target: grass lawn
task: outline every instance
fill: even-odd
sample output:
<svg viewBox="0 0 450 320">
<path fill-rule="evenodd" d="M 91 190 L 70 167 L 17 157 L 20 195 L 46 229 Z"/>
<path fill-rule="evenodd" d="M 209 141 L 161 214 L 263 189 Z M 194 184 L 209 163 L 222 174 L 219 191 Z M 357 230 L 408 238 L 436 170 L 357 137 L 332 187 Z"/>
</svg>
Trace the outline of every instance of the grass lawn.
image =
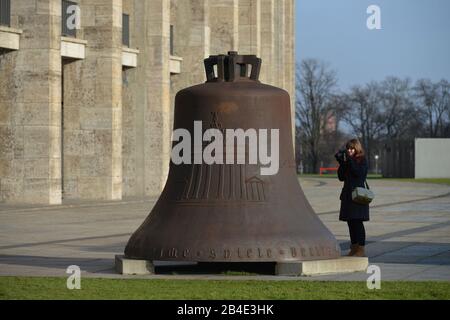
<svg viewBox="0 0 450 320">
<path fill-rule="evenodd" d="M 406 182 L 413 182 L 428 183 L 443 184 L 450 185 L 450 178 L 422 178 L 418 179 L 408 178 L 383 178 L 383 180 L 392 180 Z"/>
<path fill-rule="evenodd" d="M 333 173 L 328 173 L 330 174 L 322 174 L 324 175 L 316 174 L 299 174 L 297 175 L 299 179 L 304 178 L 327 178 L 338 179 L 337 174 Z M 383 177 L 379 174 L 368 174 L 367 177 L 369 179 L 380 179 Z"/>
<path fill-rule="evenodd" d="M 380 179 L 388 181 L 390 180 L 392 181 L 411 182 L 422 183 L 426 183 L 443 184 L 450 185 L 450 178 L 421 178 L 417 179 L 411 178 L 383 178 L 381 175 L 377 174 L 368 174 L 367 179 Z M 316 174 L 300 174 L 297 176 L 301 179 L 310 177 L 315 178 L 328 178 L 337 179 L 337 175 L 335 174 L 326 174 L 322 175 Z"/>
<path fill-rule="evenodd" d="M 197 299 L 241 299 L 245 300 L 266 299 L 291 299 L 295 300 L 322 299 L 450 299 L 450 282 L 425 282 L 381 281 L 381 290 L 368 290 L 365 282 L 301 281 L 288 281 L 230 280 L 183 280 L 103 279 L 81 278 L 81 290 L 67 290 L 66 285 L 66 278 L 22 277 L 0 277 L 0 299 L 121 299 L 152 299 L 156 300 Z"/>
</svg>

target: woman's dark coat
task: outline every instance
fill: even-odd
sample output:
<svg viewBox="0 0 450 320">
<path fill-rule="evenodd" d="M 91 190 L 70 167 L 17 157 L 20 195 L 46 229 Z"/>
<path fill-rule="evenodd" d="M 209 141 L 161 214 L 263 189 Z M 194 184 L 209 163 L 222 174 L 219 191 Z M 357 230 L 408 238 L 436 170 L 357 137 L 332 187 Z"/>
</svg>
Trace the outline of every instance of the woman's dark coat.
<svg viewBox="0 0 450 320">
<path fill-rule="evenodd" d="M 354 188 L 359 187 L 364 187 L 368 169 L 367 161 L 364 157 L 360 162 L 348 156 L 348 161 L 344 162 L 340 162 L 340 165 L 338 169 L 338 177 L 340 181 L 344 181 L 344 185 L 340 197 L 341 203 L 339 219 L 343 221 L 356 220 L 369 221 L 369 205 L 364 205 L 353 202 L 351 193 Z"/>
</svg>

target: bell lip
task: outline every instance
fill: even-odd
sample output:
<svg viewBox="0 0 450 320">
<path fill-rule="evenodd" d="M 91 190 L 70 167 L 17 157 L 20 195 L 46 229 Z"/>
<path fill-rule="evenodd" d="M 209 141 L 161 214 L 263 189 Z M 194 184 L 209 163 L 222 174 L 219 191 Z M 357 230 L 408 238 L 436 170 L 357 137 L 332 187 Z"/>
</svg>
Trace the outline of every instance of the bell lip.
<svg viewBox="0 0 450 320">
<path fill-rule="evenodd" d="M 256 250 L 251 251 L 251 256 L 247 255 L 246 251 L 232 250 L 221 248 L 216 248 L 212 251 L 206 248 L 200 248 L 190 249 L 185 253 L 181 250 L 166 250 L 149 246 L 149 249 L 145 249 L 141 246 L 133 246 L 133 243 L 128 243 L 124 251 L 124 256 L 128 259 L 155 261 L 172 261 L 195 262 L 284 262 L 307 261 L 324 260 L 335 259 L 341 256 L 342 251 L 338 243 L 330 239 L 328 246 L 328 250 L 324 250 L 325 247 L 321 246 L 323 250 L 317 250 L 317 245 L 312 251 L 310 246 L 309 250 L 301 251 L 294 247 L 283 247 L 276 248 L 272 247 L 262 251 Z M 253 249 L 258 248 L 258 246 L 251 248 Z M 294 252 L 291 248 L 295 248 Z M 210 252 L 214 252 L 213 256 Z"/>
<path fill-rule="evenodd" d="M 130 256 L 124 255 L 124 258 L 132 260 L 139 260 L 165 262 L 171 262 L 200 263 L 291 263 L 313 261 L 331 260 L 336 259 L 342 256 L 339 251 L 339 254 L 321 257 L 295 258 L 286 258 L 284 259 L 280 258 L 276 259 L 272 258 L 250 259 L 246 258 L 238 259 L 227 259 L 223 258 L 209 259 L 194 259 L 172 258 L 156 258 L 144 256 L 145 257 Z"/>
</svg>

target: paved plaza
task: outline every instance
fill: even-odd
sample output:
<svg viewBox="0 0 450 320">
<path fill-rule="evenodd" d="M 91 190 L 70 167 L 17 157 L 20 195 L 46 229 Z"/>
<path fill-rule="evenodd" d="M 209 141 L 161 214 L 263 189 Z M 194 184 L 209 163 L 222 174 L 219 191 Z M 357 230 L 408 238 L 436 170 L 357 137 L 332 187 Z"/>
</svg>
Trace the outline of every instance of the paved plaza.
<svg viewBox="0 0 450 320">
<path fill-rule="evenodd" d="M 77 264 L 85 277 L 132 278 L 138 277 L 118 275 L 114 270 L 114 255 L 123 253 L 126 242 L 150 211 L 156 199 L 128 199 L 120 202 L 67 203 L 57 206 L 22 206 L 0 205 L 0 275 L 41 276 L 66 276 L 66 267 Z M 450 280 L 450 186 L 445 185 L 405 182 L 390 180 L 377 179 L 368 181 L 377 197 L 371 206 L 371 221 L 366 223 L 367 241 L 366 251 L 369 257 L 369 263 L 380 267 L 382 280 Z M 305 194 L 318 215 L 337 238 L 345 255 L 349 247 L 347 224 L 338 221 L 339 195 L 341 184 L 337 179 L 304 177 L 300 181 Z M 368 276 L 365 272 L 309 277 L 280 277 L 269 275 L 245 276 L 195 272 L 195 268 L 175 269 L 182 266 L 167 266 L 161 262 L 156 265 L 166 271 L 156 275 L 139 277 L 153 279 L 164 278 L 179 279 L 248 279 L 305 280 L 366 280 Z M 169 272 L 173 270 L 186 270 L 183 272 Z"/>
</svg>

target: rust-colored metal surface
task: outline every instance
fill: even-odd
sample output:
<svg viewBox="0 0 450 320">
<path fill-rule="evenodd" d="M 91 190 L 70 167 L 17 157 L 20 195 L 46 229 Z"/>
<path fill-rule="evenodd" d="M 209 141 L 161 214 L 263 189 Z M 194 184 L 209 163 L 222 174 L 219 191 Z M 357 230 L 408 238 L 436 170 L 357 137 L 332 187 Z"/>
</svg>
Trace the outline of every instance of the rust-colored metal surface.
<svg viewBox="0 0 450 320">
<path fill-rule="evenodd" d="M 202 164 L 170 164 L 168 180 L 162 193 L 150 214 L 130 238 L 125 250 L 126 257 L 139 259 L 154 260 L 214 262 L 261 262 L 300 261 L 337 258 L 341 253 L 335 238 L 319 219 L 306 199 L 296 176 L 292 139 L 290 101 L 288 93 L 281 89 L 260 83 L 258 79 L 261 61 L 255 56 L 243 56 L 230 51 L 228 55 L 210 56 L 205 62 L 207 77 L 206 83 L 184 89 L 176 94 L 174 128 L 186 128 L 194 137 L 194 121 L 202 121 L 203 128 L 232 129 L 279 129 L 279 169 L 276 175 L 261 175 L 260 164 Z"/>
</svg>

